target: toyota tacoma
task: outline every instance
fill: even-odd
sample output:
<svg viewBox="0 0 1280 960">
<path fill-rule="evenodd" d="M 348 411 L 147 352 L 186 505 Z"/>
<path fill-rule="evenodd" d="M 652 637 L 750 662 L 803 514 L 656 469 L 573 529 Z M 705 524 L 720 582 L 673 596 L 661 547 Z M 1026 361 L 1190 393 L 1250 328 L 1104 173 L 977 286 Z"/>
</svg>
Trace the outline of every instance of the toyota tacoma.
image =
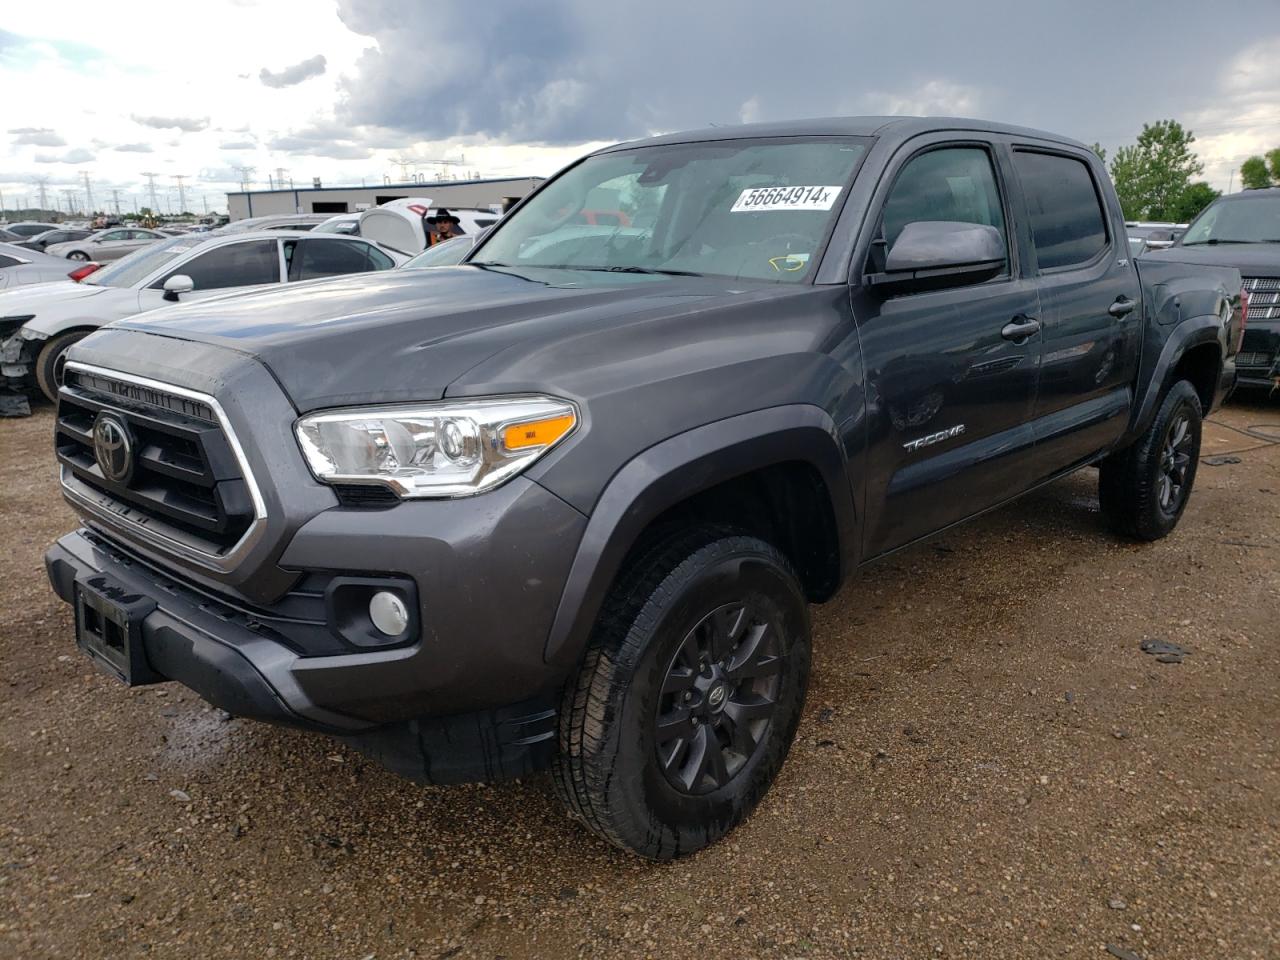
<svg viewBox="0 0 1280 960">
<path fill-rule="evenodd" d="M 519 776 L 547 767 L 567 810 L 600 837 L 651 859 L 683 856 L 725 835 L 753 809 L 779 772 L 800 720 L 810 666 L 809 604 L 827 601 L 858 567 L 1081 468 L 1097 466 L 1102 513 L 1117 533 L 1146 542 L 1170 534 L 1186 507 L 1196 474 L 1202 419 L 1231 388 L 1241 333 L 1240 274 L 1233 268 L 1131 259 L 1121 210 L 1104 168 L 1087 146 L 1043 132 L 969 120 L 858 117 L 719 128 L 616 145 L 584 157 L 533 192 L 455 267 L 347 278 L 164 309 L 113 323 L 70 347 L 59 393 L 55 440 L 63 492 L 84 523 L 46 554 L 54 590 L 74 607 L 77 644 L 104 669 L 130 685 L 176 680 L 228 712 L 337 736 L 408 777 L 431 784 Z M 619 210 L 615 223 L 582 222 L 581 210 Z"/>
</svg>

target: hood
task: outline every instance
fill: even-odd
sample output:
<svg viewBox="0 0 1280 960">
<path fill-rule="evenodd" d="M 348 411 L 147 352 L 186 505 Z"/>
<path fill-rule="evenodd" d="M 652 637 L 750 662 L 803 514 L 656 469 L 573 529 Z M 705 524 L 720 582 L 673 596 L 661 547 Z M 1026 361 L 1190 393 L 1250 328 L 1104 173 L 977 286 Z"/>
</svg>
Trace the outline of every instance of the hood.
<svg viewBox="0 0 1280 960">
<path fill-rule="evenodd" d="M 0 295 L 0 316 L 8 316 L 26 314 L 40 315 L 41 311 L 70 302 L 100 295 L 114 288 L 91 286 L 68 280 L 50 282 L 8 291 Z"/>
<path fill-rule="evenodd" d="M 365 402 L 427 401 L 441 397 L 450 383 L 482 361 L 530 337 L 542 342 L 583 326 L 668 315 L 712 298 L 761 297 L 793 291 L 797 285 L 543 269 L 518 272 L 461 266 L 391 271 L 268 289 L 153 311 L 116 323 L 116 327 L 219 345 L 256 357 L 272 371 L 300 411 Z"/>
<path fill-rule="evenodd" d="M 1167 249 L 1149 251 L 1141 255 L 1141 259 L 1168 260 L 1192 264 L 1231 267 L 1237 268 L 1243 277 L 1280 277 L 1280 243 L 1250 243 L 1246 244 L 1197 244 L 1189 246 L 1178 245 Z"/>
</svg>

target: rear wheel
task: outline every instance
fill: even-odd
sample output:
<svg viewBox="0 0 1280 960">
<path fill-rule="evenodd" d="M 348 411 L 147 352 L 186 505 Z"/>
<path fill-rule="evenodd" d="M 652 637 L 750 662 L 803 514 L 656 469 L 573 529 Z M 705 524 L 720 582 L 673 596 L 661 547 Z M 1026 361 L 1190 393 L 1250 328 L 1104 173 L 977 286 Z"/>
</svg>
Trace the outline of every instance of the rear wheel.
<svg viewBox="0 0 1280 960">
<path fill-rule="evenodd" d="M 67 254 L 68 259 L 82 262 L 86 262 L 90 260 L 89 255 L 83 251 L 75 250 Z"/>
<path fill-rule="evenodd" d="M 1188 381 L 1177 381 L 1166 393 L 1150 426 L 1134 444 L 1101 463 L 1099 486 L 1102 511 L 1112 529 L 1121 534 L 1138 540 L 1151 541 L 1162 538 L 1173 530 L 1187 504 L 1194 481 L 1200 453 L 1202 418 L 1199 396 Z"/>
<path fill-rule="evenodd" d="M 572 814 L 607 841 L 651 859 L 664 860 L 694 852 L 726 834 L 752 811 L 777 775 L 794 736 L 803 704 L 810 663 L 808 607 L 796 574 L 778 550 L 758 539 L 713 528 L 701 528 L 671 536 L 644 554 L 616 584 L 603 611 L 579 676 L 569 685 L 561 708 L 559 753 L 553 767 L 557 792 Z"/>
<path fill-rule="evenodd" d="M 63 379 L 63 368 L 65 364 L 65 353 L 70 346 L 87 336 L 92 331 L 81 330 L 66 333 L 53 337 L 44 344 L 37 357 L 35 368 L 37 382 L 42 392 L 50 400 L 56 403 L 58 391 Z"/>
</svg>

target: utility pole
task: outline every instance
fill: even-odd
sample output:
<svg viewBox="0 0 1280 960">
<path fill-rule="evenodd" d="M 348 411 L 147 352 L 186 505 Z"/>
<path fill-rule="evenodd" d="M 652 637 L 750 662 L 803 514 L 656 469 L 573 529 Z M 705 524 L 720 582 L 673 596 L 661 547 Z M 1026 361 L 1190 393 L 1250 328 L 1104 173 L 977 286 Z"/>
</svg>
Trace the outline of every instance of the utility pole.
<svg viewBox="0 0 1280 960">
<path fill-rule="evenodd" d="M 37 185 L 39 193 L 41 209 L 48 210 L 47 189 L 48 177 L 37 177 L 33 179 Z"/>
<path fill-rule="evenodd" d="M 87 213 L 92 216 L 94 212 L 94 206 L 89 174 L 87 171 L 82 171 L 82 176 L 84 185 L 86 200 Z"/>
<path fill-rule="evenodd" d="M 186 211 L 184 181 L 188 175 L 172 175 L 176 182 L 179 198 L 179 207 L 178 214 L 181 215 Z"/>
<path fill-rule="evenodd" d="M 112 194 L 114 211 L 117 217 L 121 216 L 120 211 L 119 192 L 117 188 L 113 188 L 111 192 Z"/>
<path fill-rule="evenodd" d="M 251 166 L 233 166 L 232 169 L 236 170 L 240 176 L 240 184 L 242 192 L 247 192 L 248 188 L 251 183 L 250 177 L 255 172 L 256 168 Z"/>
<path fill-rule="evenodd" d="M 276 189 L 284 189 L 285 176 L 288 171 L 283 168 L 277 167 L 275 171 Z"/>
<path fill-rule="evenodd" d="M 70 215 L 76 213 L 76 194 L 71 188 L 62 190 L 67 206 L 67 213 Z"/>
<path fill-rule="evenodd" d="M 150 208 L 153 215 L 159 214 L 159 206 L 156 192 L 155 179 L 159 174 L 151 172 L 143 172 L 142 175 L 147 178 L 150 201 Z"/>
</svg>

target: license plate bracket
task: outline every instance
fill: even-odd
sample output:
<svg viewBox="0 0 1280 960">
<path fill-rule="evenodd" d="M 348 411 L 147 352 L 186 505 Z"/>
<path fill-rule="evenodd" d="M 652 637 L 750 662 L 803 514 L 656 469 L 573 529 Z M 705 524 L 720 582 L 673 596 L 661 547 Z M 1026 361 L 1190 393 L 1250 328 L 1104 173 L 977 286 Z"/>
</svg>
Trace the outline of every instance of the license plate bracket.
<svg viewBox="0 0 1280 960">
<path fill-rule="evenodd" d="M 142 630 L 143 621 L 157 606 L 152 599 L 137 593 L 132 593 L 106 574 L 96 573 L 75 578 L 76 643 L 103 670 L 130 687 L 162 682 L 166 679 L 152 669 L 145 654 Z"/>
</svg>

